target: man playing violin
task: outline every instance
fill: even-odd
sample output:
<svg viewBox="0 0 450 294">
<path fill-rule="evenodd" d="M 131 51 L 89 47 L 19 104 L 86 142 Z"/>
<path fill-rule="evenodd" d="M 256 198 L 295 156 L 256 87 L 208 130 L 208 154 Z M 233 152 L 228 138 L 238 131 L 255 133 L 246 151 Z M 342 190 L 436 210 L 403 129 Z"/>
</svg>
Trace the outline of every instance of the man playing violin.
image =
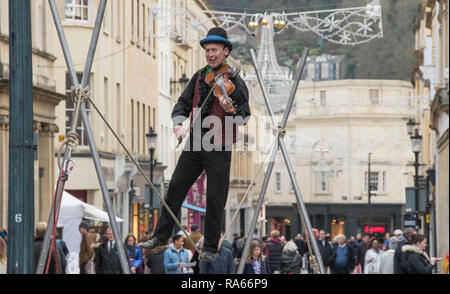
<svg viewBox="0 0 450 294">
<path fill-rule="evenodd" d="M 232 43 L 228 40 L 226 31 L 218 26 L 209 30 L 206 38 L 200 41 L 200 45 L 205 49 L 206 61 L 208 65 L 196 72 L 181 95 L 172 112 L 173 128 L 176 137 L 179 141 L 189 133 L 189 139 L 178 161 L 170 182 L 165 200 L 174 214 L 178 215 L 182 204 L 189 190 L 204 170 L 206 172 L 207 180 L 207 198 L 204 246 L 202 260 L 209 262 L 216 260 L 224 213 L 228 193 L 230 170 L 232 156 L 231 147 L 236 143 L 237 125 L 245 125 L 250 117 L 248 90 L 244 82 L 237 74 L 228 76 L 233 85 L 235 90 L 227 96 L 232 100 L 227 100 L 225 95 L 219 94 L 215 96 L 213 89 L 216 85 L 210 82 L 211 76 L 216 77 L 223 68 L 229 69 L 226 60 L 233 48 Z M 164 207 L 152 239 L 142 245 L 143 248 L 152 248 L 167 244 L 175 223 Z M 190 116 L 192 128 L 185 130 L 181 123 Z M 230 119 L 234 122 L 231 131 L 226 121 Z M 210 149 L 209 144 L 215 147 Z"/>
</svg>

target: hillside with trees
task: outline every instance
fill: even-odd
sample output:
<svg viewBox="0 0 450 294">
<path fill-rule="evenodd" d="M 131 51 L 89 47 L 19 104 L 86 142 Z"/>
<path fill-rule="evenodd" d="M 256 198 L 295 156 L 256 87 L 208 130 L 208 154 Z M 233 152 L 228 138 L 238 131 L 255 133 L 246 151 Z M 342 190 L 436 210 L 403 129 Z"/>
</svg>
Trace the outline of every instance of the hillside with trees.
<svg viewBox="0 0 450 294">
<path fill-rule="evenodd" d="M 297 63 L 304 46 L 311 47 L 310 55 L 329 54 L 344 54 L 347 58 L 347 78 L 370 79 L 390 79 L 411 80 L 410 70 L 414 62 L 414 34 L 413 29 L 419 14 L 419 8 L 420 0 L 380 0 L 383 13 L 383 31 L 384 37 L 362 45 L 354 46 L 344 46 L 321 41 L 317 35 L 310 33 L 301 33 L 292 30 L 276 36 L 274 41 L 279 65 L 291 67 Z M 209 0 L 210 7 L 216 10 L 254 13 L 275 12 L 296 12 L 365 6 L 368 1 L 342 0 L 281 0 L 277 1 L 267 0 L 231 0 L 225 1 L 219 0 Z M 258 37 L 247 35 L 247 42 L 236 45 L 232 55 L 237 58 L 251 62 L 249 51 L 250 47 L 257 49 Z"/>
</svg>

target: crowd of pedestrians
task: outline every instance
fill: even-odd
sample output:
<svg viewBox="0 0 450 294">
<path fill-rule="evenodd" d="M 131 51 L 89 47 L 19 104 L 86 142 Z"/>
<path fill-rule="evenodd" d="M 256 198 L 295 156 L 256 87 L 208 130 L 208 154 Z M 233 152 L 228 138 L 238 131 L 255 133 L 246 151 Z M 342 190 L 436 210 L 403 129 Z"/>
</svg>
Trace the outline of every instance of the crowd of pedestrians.
<svg viewBox="0 0 450 294">
<path fill-rule="evenodd" d="M 348 238 L 343 233 L 331 240 L 329 235 L 322 229 L 315 236 L 326 274 L 433 274 L 441 260 L 443 272 L 448 274 L 449 254 L 442 258 L 429 257 L 426 252 L 427 238 L 412 228 L 402 230 L 394 230 L 392 238 L 389 233 L 382 235 L 359 234 Z M 225 239 L 222 234 L 219 244 L 218 258 L 212 262 L 201 261 L 204 238 L 195 224 L 190 227 L 190 239 L 181 231 L 170 238 L 168 245 L 160 246 L 150 250 L 141 248 L 134 234 L 127 235 L 123 243 L 129 269 L 132 274 L 236 274 L 239 266 L 247 237 L 234 234 L 232 242 Z M 297 274 L 314 272 L 310 251 L 308 235 L 297 234 L 294 239 L 288 240 L 277 230 L 273 230 L 268 237 L 259 237 L 256 231 L 253 235 L 243 271 L 244 274 Z M 102 231 L 91 227 L 84 221 L 78 226 L 81 237 L 79 260 L 80 274 L 123 274 L 119 256 L 117 242 L 111 229 L 105 227 Z M 56 250 L 53 251 L 45 271 L 51 274 L 66 274 L 66 257 L 70 254 L 66 245 L 57 234 Z M 47 225 L 42 222 L 36 225 L 34 246 L 35 266 L 37 265 Z M 0 230 L 0 274 L 5 274 L 7 267 L 7 230 Z M 140 243 L 146 242 L 151 236 L 145 231 Z"/>
</svg>

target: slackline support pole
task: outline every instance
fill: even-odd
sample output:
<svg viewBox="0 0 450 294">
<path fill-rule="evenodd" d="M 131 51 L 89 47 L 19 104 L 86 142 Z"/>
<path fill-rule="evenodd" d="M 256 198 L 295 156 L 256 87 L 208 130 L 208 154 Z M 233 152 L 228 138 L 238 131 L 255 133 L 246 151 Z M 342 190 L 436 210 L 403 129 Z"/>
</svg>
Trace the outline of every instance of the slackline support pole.
<svg viewBox="0 0 450 294">
<path fill-rule="evenodd" d="M 114 214 L 100 161 L 93 137 L 90 122 L 87 116 L 84 101 L 75 104 L 79 107 L 82 120 L 86 130 L 90 150 L 92 155 L 103 197 L 114 236 L 118 247 L 119 257 L 123 273 L 130 274 L 128 264 Z M 91 70 L 96 49 L 106 6 L 108 0 L 101 0 L 99 7 L 86 61 L 81 84 L 83 88 L 87 86 L 89 82 Z M 52 206 L 50 216 L 36 273 L 41 275 L 44 271 L 45 261 L 47 257 L 50 245 L 52 232 L 55 225 L 53 221 L 53 216 L 55 209 L 58 210 L 62 199 L 63 187 L 63 182 L 68 179 L 59 179 L 56 194 L 56 200 Z M 70 77 L 73 86 L 80 86 L 79 82 L 77 78 L 70 52 L 55 2 L 55 0 L 49 0 L 50 9 L 51 9 L 56 28 L 60 41 Z M 72 148 L 67 145 L 64 156 L 62 168 L 67 176 Z M 74 115 L 71 127 L 71 131 L 76 131 L 79 117 Z"/>
<path fill-rule="evenodd" d="M 314 236 L 307 212 L 303 201 L 300 192 L 286 148 L 284 144 L 283 137 L 281 137 L 279 131 L 278 136 L 277 148 L 274 149 L 264 180 L 261 191 L 250 226 L 248 230 L 247 237 L 243 252 L 238 269 L 238 274 L 242 274 L 249 252 L 252 232 L 254 231 L 259 213 L 261 208 L 273 168 L 278 151 L 281 149 L 295 192 L 299 213 L 307 230 L 309 237 L 319 268 L 320 273 L 324 275 L 324 269 L 322 260 L 318 246 L 317 241 Z M 253 49 L 250 50 L 256 74 L 261 87 L 264 99 L 272 121 L 273 127 L 277 127 L 280 130 L 284 130 L 286 126 L 288 118 L 292 108 L 298 86 L 305 66 L 308 53 L 308 48 L 305 47 L 302 58 L 299 64 L 299 68 L 290 94 L 285 112 L 280 126 L 275 125 L 275 117 L 262 77 L 257 61 L 255 53 Z"/>
<path fill-rule="evenodd" d="M 8 248 L 7 253 L 8 257 L 7 270 L 8 274 L 30 274 L 34 272 L 33 262 L 34 258 L 33 240 L 34 232 L 34 166 L 33 133 L 32 55 L 31 14 L 30 0 L 9 0 L 9 32 L 10 72 L 9 95 L 9 113 L 10 117 L 9 138 L 9 171 L 8 194 Z"/>
</svg>

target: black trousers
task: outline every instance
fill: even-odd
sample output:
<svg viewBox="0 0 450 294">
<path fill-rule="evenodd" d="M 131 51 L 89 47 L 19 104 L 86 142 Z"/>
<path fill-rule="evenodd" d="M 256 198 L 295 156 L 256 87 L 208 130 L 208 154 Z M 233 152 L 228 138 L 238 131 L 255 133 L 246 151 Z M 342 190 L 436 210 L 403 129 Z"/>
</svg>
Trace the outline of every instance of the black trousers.
<svg viewBox="0 0 450 294">
<path fill-rule="evenodd" d="M 186 197 L 189 190 L 204 170 L 206 171 L 207 181 L 207 199 L 204 241 L 204 250 L 212 252 L 217 252 L 221 231 L 225 205 L 227 200 L 230 172 L 230 168 L 232 155 L 231 151 L 208 151 L 183 151 L 180 157 L 170 182 L 165 200 L 167 204 L 175 215 L 178 215 L 183 202 Z M 155 232 L 155 236 L 161 240 L 166 240 L 170 238 L 174 225 L 174 221 L 163 205 L 161 216 L 158 222 Z"/>
</svg>

